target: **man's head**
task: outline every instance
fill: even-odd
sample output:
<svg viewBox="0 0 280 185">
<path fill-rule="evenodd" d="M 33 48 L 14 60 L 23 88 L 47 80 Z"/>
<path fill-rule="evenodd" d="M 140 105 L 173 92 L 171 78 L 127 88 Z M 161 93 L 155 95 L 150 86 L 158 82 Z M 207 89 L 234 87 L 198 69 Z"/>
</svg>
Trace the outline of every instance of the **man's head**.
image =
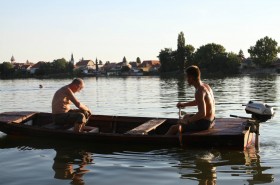
<svg viewBox="0 0 280 185">
<path fill-rule="evenodd" d="M 195 82 L 199 82 L 200 80 L 200 71 L 198 67 L 194 65 L 190 66 L 186 69 L 186 72 L 188 80 L 189 85 L 192 85 L 194 81 Z"/>
<path fill-rule="evenodd" d="M 80 78 L 76 78 L 71 82 L 70 86 L 71 90 L 75 93 L 76 92 L 78 92 L 84 88 L 84 83 L 82 79 Z"/>
</svg>

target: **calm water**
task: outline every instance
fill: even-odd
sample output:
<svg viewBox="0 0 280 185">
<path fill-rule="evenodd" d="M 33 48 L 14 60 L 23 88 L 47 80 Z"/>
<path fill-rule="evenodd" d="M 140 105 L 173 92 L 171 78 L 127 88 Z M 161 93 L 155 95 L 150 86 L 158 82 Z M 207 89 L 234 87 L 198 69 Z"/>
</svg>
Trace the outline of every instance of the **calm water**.
<svg viewBox="0 0 280 185">
<path fill-rule="evenodd" d="M 170 148 L 160 148 L 140 146 L 128 146 L 96 144 L 91 141 L 84 143 L 69 143 L 65 141 L 58 141 L 7 136 L 0 132 L 0 184 L 11 185 L 18 185 L 27 184 L 31 185 L 96 184 L 140 184 L 195 184 L 280 184 L 280 155 L 279 150 L 280 138 L 278 121 L 280 117 L 278 110 L 280 103 L 280 76 L 269 76 L 255 77 L 243 76 L 241 77 L 207 79 L 203 80 L 212 86 L 216 99 L 217 117 L 227 117 L 231 114 L 247 116 L 242 105 L 250 100 L 262 101 L 275 106 L 276 114 L 274 119 L 261 125 L 261 131 L 260 151 L 241 151 L 214 149 L 183 149 L 178 147 Z M 94 113 L 99 114 L 140 116 L 163 117 L 178 117 L 178 110 L 174 107 L 178 101 L 184 101 L 193 99 L 194 89 L 189 87 L 182 79 L 150 77 L 131 77 L 127 78 L 85 78 L 86 88 L 76 96 L 90 108 Z M 72 79 L 54 80 L 45 80 L 30 79 L 26 80 L 0 80 L 0 112 L 9 111 L 51 111 L 51 102 L 54 92 L 62 86 L 69 83 Z M 189 108 L 184 111 L 193 112 L 197 110 L 193 108 Z M 38 88 L 40 84 L 44 85 L 42 89 Z"/>
</svg>

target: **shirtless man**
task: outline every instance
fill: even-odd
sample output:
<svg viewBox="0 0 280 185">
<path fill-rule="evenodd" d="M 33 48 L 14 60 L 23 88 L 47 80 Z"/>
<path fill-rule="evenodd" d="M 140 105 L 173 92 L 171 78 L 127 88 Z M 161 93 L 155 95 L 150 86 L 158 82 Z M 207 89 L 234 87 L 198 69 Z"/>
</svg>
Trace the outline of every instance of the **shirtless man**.
<svg viewBox="0 0 280 185">
<path fill-rule="evenodd" d="M 215 102 L 213 92 L 209 85 L 202 82 L 200 78 L 200 71 L 198 67 L 193 65 L 194 66 L 191 66 L 186 69 L 187 77 L 188 84 L 195 87 L 196 91 L 195 92 L 195 100 L 186 103 L 180 102 L 177 105 L 178 108 L 183 108 L 189 106 L 197 106 L 198 110 L 197 114 L 192 115 L 188 114 L 183 117 L 184 118 L 179 120 L 178 124 L 171 126 L 166 135 L 173 135 L 177 134 L 180 128 L 180 124 L 182 127 L 182 132 L 189 131 L 195 131 L 206 130 L 210 128 L 215 118 Z"/>
<path fill-rule="evenodd" d="M 84 88 L 84 83 L 82 79 L 78 78 L 76 78 L 69 84 L 57 90 L 53 97 L 52 104 L 52 111 L 53 117 L 55 124 L 57 124 L 63 126 L 74 125 L 74 132 L 82 132 L 88 119 L 91 114 L 89 108 L 80 102 L 78 100 L 74 95 L 74 93 L 78 92 L 82 89 Z M 72 102 L 78 109 L 73 110 L 69 107 Z"/>
</svg>

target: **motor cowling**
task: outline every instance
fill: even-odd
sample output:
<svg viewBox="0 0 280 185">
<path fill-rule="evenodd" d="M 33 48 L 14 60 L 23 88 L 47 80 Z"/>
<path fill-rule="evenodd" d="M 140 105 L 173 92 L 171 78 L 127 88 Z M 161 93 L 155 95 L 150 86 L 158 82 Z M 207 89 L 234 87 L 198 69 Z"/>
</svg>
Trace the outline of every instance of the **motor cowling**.
<svg viewBox="0 0 280 185">
<path fill-rule="evenodd" d="M 270 119 L 274 116 L 274 112 L 273 107 L 270 106 L 266 104 L 258 102 L 250 101 L 246 104 L 246 108 L 245 109 L 246 113 L 251 114 L 252 114 L 252 118 L 259 121 L 260 122 L 265 122 Z"/>
</svg>

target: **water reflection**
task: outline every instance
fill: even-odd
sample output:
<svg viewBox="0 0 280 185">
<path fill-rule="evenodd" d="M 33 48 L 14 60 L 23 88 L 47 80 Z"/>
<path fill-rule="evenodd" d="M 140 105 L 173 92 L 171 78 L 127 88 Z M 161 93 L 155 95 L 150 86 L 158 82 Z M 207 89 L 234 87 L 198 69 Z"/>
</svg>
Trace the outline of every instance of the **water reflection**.
<svg viewBox="0 0 280 185">
<path fill-rule="evenodd" d="M 191 152 L 187 155 L 191 155 L 195 154 L 194 158 L 193 160 L 191 156 L 187 157 L 184 155 L 180 165 L 179 167 L 180 173 L 182 179 L 187 179 L 199 181 L 198 182 L 199 185 L 216 185 L 217 177 L 217 168 L 214 162 L 213 161 L 218 159 L 221 153 L 217 152 L 209 152 L 199 151 L 193 152 L 195 151 L 188 151 Z"/>
<path fill-rule="evenodd" d="M 271 169 L 271 167 L 267 167 L 261 166 L 260 157 L 253 147 L 243 152 L 235 151 L 208 151 L 210 152 L 202 151 L 188 151 L 188 153 L 184 153 L 179 157 L 180 162 L 180 166 L 177 166 L 182 179 L 197 180 L 199 185 L 216 185 L 218 180 L 224 181 L 222 180 L 233 177 L 238 180 L 238 177 L 247 181 L 251 184 L 260 183 L 269 183 L 273 182 L 274 178 L 273 174 L 265 173 L 266 170 Z M 195 154 L 195 159 L 190 155 Z M 230 170 L 226 168 L 230 168 Z"/>
<path fill-rule="evenodd" d="M 178 96 L 178 100 L 185 99 L 186 99 L 187 95 L 186 97 L 186 87 L 187 89 L 186 77 L 182 76 L 178 78 L 177 81 L 177 88 Z"/>
<path fill-rule="evenodd" d="M 197 181 L 199 185 L 215 185 L 231 179 L 235 182 L 246 181 L 250 184 L 262 183 L 271 183 L 274 179 L 274 174 L 266 172 L 272 168 L 269 166 L 265 166 L 265 163 L 261 163 L 261 159 L 258 153 L 252 148 L 246 151 L 226 150 L 195 150 L 175 148 L 167 149 L 158 149 L 146 147 L 123 145 L 109 145 L 113 147 L 105 145 L 94 145 L 74 143 L 69 143 L 61 141 L 53 141 L 48 139 L 22 138 L 7 136 L 0 138 L 0 149 L 15 148 L 22 150 L 36 151 L 36 149 L 52 149 L 56 152 L 54 157 L 52 157 L 52 175 L 55 179 L 68 180 L 75 185 L 81 185 L 85 184 L 85 174 L 91 174 L 93 168 L 101 173 L 108 173 L 119 174 L 119 172 L 112 172 L 113 169 L 118 169 L 127 170 L 126 173 L 128 173 L 133 169 L 138 168 L 139 172 L 144 172 L 139 168 L 147 168 L 143 171 L 151 172 L 152 169 L 162 170 L 158 166 L 170 169 L 174 173 L 172 169 L 176 168 L 180 179 L 184 182 Z M 93 167 L 93 153 L 102 163 L 97 163 Z M 111 172 L 106 171 L 108 168 L 101 167 L 106 162 Z M 154 173 L 155 177 L 161 176 L 161 173 Z M 137 175 L 135 171 L 130 175 Z"/>
<path fill-rule="evenodd" d="M 54 162 L 52 168 L 54 170 L 55 174 L 54 173 L 54 178 L 59 179 L 67 179 L 71 180 L 71 184 L 76 185 L 84 185 L 83 175 L 90 171 L 86 169 L 86 165 L 92 164 L 93 161 L 92 156 L 90 152 L 82 151 L 79 150 L 75 151 L 68 149 L 55 149 L 56 153 L 56 155 L 54 158 Z"/>
<path fill-rule="evenodd" d="M 250 179 L 248 180 L 249 184 L 255 184 L 256 182 L 261 183 L 269 183 L 274 181 L 274 177 L 273 174 L 265 173 L 263 173 L 267 170 L 271 169 L 271 167 L 269 167 L 261 166 L 261 162 L 259 154 L 255 151 L 255 148 L 252 148 L 245 151 L 244 152 L 245 159 L 246 173 L 251 175 L 253 176 L 252 179 Z"/>
<path fill-rule="evenodd" d="M 161 77 L 160 86 L 160 90 L 162 98 L 163 97 L 167 96 L 172 97 L 178 101 L 181 101 L 186 99 L 187 97 L 187 92 L 186 94 L 187 86 L 186 80 L 185 76 L 179 76 L 181 77 L 173 78 Z M 170 92 L 169 93 L 169 94 L 166 93 Z M 176 94 L 176 98 L 175 96 Z M 176 103 L 175 101 L 174 103 Z"/>
<path fill-rule="evenodd" d="M 211 163 L 211 160 L 205 159 L 197 159 L 196 162 L 196 168 L 200 173 L 197 174 L 197 178 L 199 181 L 198 185 L 216 185 L 217 175 L 216 167 Z"/>
</svg>

